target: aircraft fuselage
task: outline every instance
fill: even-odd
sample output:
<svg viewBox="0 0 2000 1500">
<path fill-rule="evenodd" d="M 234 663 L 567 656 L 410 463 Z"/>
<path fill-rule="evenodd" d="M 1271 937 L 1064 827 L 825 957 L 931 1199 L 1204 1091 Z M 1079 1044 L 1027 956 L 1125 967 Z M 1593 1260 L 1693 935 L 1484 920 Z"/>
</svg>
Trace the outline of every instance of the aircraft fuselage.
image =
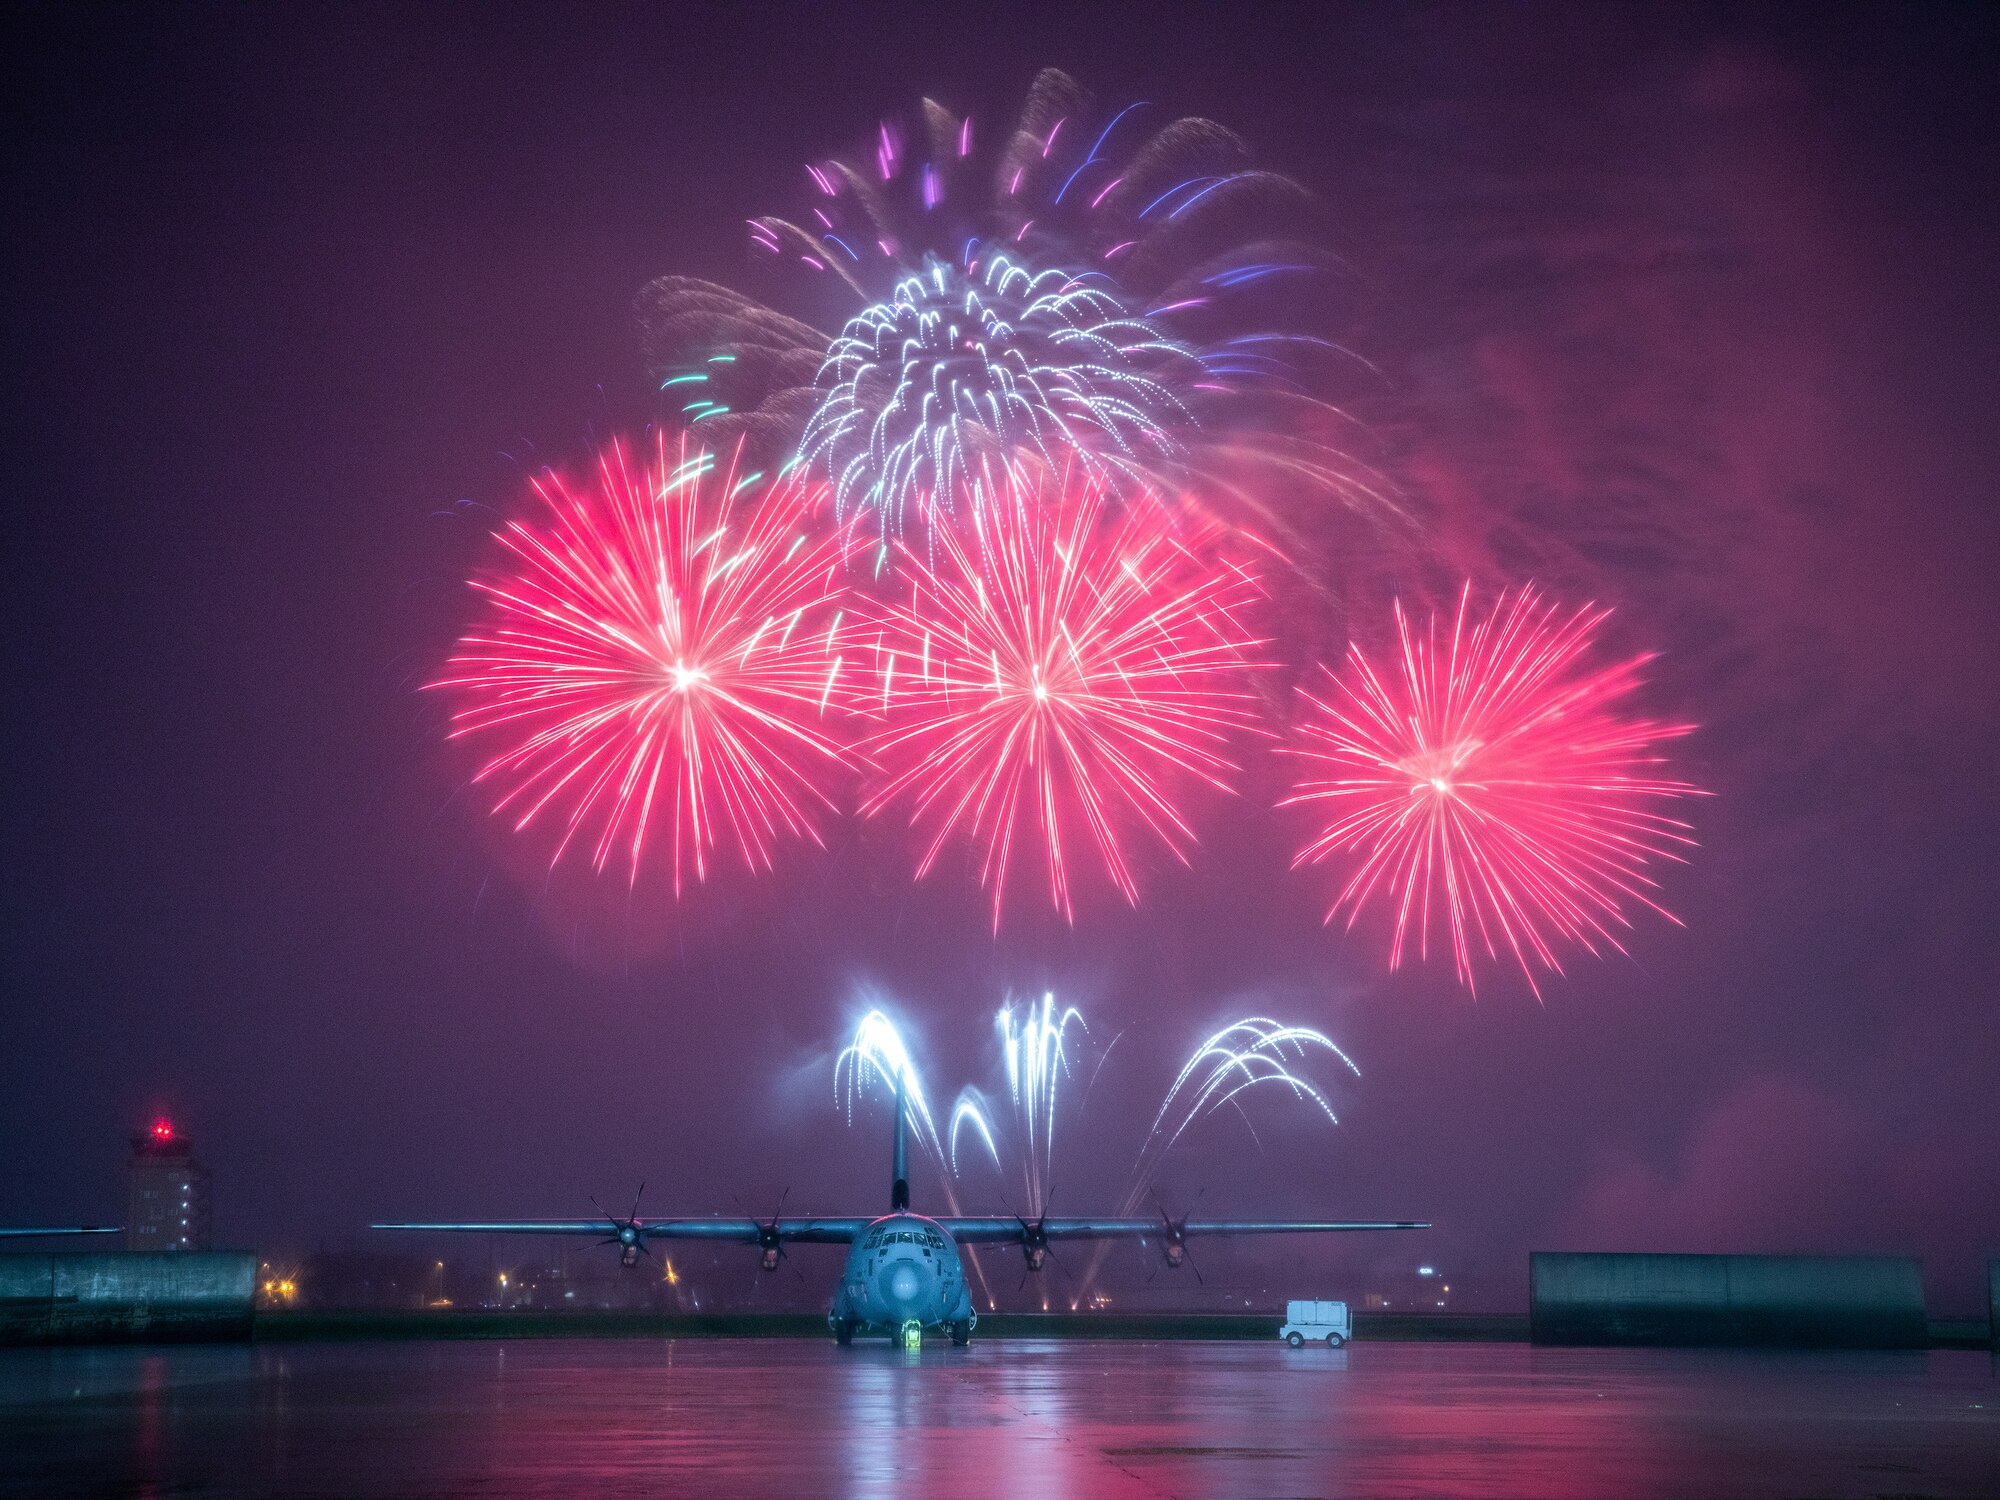
<svg viewBox="0 0 2000 1500">
<path fill-rule="evenodd" d="M 841 1282 L 829 1313 L 829 1325 L 843 1344 L 858 1331 L 882 1331 L 893 1336 L 908 1323 L 948 1329 L 955 1342 L 963 1342 L 976 1324 L 959 1249 L 952 1236 L 931 1218 L 901 1211 L 873 1221 L 850 1245 Z"/>
</svg>

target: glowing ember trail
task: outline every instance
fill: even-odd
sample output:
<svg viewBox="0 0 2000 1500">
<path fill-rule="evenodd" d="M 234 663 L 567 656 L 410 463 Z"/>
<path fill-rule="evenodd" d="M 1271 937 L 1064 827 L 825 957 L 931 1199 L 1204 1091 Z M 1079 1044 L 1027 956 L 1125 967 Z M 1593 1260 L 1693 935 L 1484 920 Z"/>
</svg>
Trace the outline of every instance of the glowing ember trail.
<svg viewBox="0 0 2000 1500">
<path fill-rule="evenodd" d="M 750 867 L 767 867 L 778 835 L 818 838 L 813 813 L 828 804 L 822 781 L 846 763 L 844 748 L 821 723 L 846 697 L 841 616 L 850 534 L 812 523 L 825 489 L 764 479 L 661 436 L 649 463 L 637 464 L 617 442 L 600 452 L 594 484 L 573 488 L 551 472 L 533 483 L 547 514 L 511 523 L 497 535 L 507 555 L 503 569 L 474 583 L 492 604 L 488 623 L 461 641 L 437 686 L 461 700 L 451 733 L 504 738 L 474 778 L 499 789 L 494 808 L 524 829 L 546 816 L 562 827 L 553 860 L 585 844 L 597 870 L 622 851 L 635 881 L 656 836 L 664 836 L 676 895 L 688 873 L 701 880 L 723 833 Z"/>
<path fill-rule="evenodd" d="M 996 931 L 1016 842 L 1041 840 L 1053 906 L 1073 920 L 1069 861 L 1084 829 L 1112 883 L 1135 905 L 1139 891 L 1123 839 L 1136 823 L 1183 861 L 1194 836 L 1181 807 L 1181 784 L 1196 781 L 1227 790 L 1229 739 L 1255 722 L 1255 700 L 1242 686 L 1255 640 L 1241 617 L 1261 592 L 1249 570 L 1215 555 L 1216 535 L 1176 534 L 1155 504 L 1107 513 L 1099 487 L 1074 473 L 1053 494 L 1033 484 L 1011 484 L 961 526 L 939 525 L 931 532 L 937 565 L 899 543 L 909 595 L 884 611 L 877 666 L 880 698 L 891 723 L 870 745 L 890 772 L 866 810 L 907 802 L 914 822 L 931 830 L 916 873 L 925 875 L 956 834 L 982 847 L 982 881 L 992 892 Z"/>
<path fill-rule="evenodd" d="M 1636 686 L 1648 656 L 1593 670 L 1586 661 L 1594 632 L 1610 612 L 1589 605 L 1567 615 L 1529 589 L 1501 595 L 1485 620 L 1469 618 L 1469 587 L 1443 640 L 1435 615 L 1419 632 L 1397 606 L 1401 671 L 1386 677 L 1357 645 L 1326 701 L 1306 694 L 1317 711 L 1295 752 L 1322 764 L 1323 774 L 1299 784 L 1286 802 L 1318 805 L 1331 819 L 1297 857 L 1295 866 L 1351 852 L 1361 861 L 1333 902 L 1327 920 L 1346 910 L 1349 928 L 1379 891 L 1396 907 L 1389 967 L 1399 966 L 1412 925 L 1425 957 L 1434 917 L 1448 924 L 1458 978 L 1475 992 L 1475 960 L 1510 954 L 1539 996 L 1534 966 L 1560 973 L 1559 944 L 1624 951 L 1614 929 L 1629 927 L 1628 902 L 1660 910 L 1646 864 L 1692 845 L 1690 828 L 1655 809 L 1698 788 L 1662 777 L 1656 747 L 1693 727 L 1620 717 L 1617 706 Z"/>
</svg>

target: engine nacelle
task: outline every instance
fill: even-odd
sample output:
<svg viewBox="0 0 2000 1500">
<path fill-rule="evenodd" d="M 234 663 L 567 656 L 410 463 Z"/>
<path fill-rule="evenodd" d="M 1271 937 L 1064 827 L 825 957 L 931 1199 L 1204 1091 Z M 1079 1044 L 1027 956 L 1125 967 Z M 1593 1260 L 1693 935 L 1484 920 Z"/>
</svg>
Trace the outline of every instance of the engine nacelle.
<svg viewBox="0 0 2000 1500">
<path fill-rule="evenodd" d="M 1029 1244 L 1024 1251 L 1027 1271 L 1038 1272 L 1042 1270 L 1045 1264 L 1048 1252 L 1045 1245 Z"/>
<path fill-rule="evenodd" d="M 637 1267 L 640 1253 L 639 1246 L 635 1243 L 627 1243 L 622 1245 L 620 1255 L 620 1265 L 627 1270 Z"/>
<path fill-rule="evenodd" d="M 762 1250 L 760 1258 L 761 1270 L 772 1273 L 778 1269 L 782 1252 L 779 1246 L 772 1244 L 767 1244 Z"/>
<path fill-rule="evenodd" d="M 1162 1246 L 1165 1265 L 1171 1269 L 1178 1269 L 1185 1263 L 1186 1251 L 1184 1243 L 1178 1240 L 1165 1240 Z"/>
</svg>

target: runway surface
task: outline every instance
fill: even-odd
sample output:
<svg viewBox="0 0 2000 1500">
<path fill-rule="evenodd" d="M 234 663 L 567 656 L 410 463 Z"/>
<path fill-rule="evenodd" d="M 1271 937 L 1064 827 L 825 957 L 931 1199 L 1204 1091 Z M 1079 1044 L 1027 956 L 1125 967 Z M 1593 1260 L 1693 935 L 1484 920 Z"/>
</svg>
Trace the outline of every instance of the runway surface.
<svg viewBox="0 0 2000 1500">
<path fill-rule="evenodd" d="M 1369 1344 L 1292 1352 L 1277 1344 L 992 1342 L 913 1353 L 794 1340 L 540 1341 L 0 1351 L 0 1494 L 11 1496 L 609 1496 L 1244 1497 L 1989 1497 L 2000 1495 L 2000 1380 L 1987 1353 L 1831 1354 L 1724 1351 L 1547 1350 L 1520 1345 Z"/>
</svg>

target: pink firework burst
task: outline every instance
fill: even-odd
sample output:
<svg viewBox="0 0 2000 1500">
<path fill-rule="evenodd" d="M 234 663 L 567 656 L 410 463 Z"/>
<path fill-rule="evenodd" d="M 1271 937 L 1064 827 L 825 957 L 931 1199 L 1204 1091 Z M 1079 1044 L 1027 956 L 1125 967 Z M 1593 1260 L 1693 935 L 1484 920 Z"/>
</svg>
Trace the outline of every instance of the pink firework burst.
<svg viewBox="0 0 2000 1500">
<path fill-rule="evenodd" d="M 601 451 L 591 483 L 574 487 L 551 472 L 533 482 L 542 514 L 508 524 L 496 537 L 506 553 L 502 568 L 474 583 L 491 604 L 487 621 L 461 641 L 437 687 L 459 699 L 451 734 L 498 741 L 473 779 L 497 789 L 493 808 L 523 830 L 546 816 L 561 828 L 553 859 L 586 844 L 597 870 L 621 851 L 635 880 L 656 839 L 664 839 L 676 896 L 688 872 L 702 880 L 723 834 L 751 868 L 768 867 L 779 836 L 818 838 L 815 814 L 829 805 L 825 782 L 847 763 L 844 746 L 823 727 L 826 714 L 842 699 L 843 600 L 851 532 L 817 526 L 825 489 L 738 472 L 735 463 L 660 436 L 648 460 L 637 462 L 616 441 Z"/>
<path fill-rule="evenodd" d="M 1349 929 L 1379 892 L 1396 908 L 1389 967 L 1399 966 L 1412 925 L 1424 957 L 1435 917 L 1448 924 L 1458 978 L 1476 993 L 1474 961 L 1510 954 L 1539 996 L 1534 966 L 1560 973 L 1559 946 L 1624 950 L 1618 936 L 1633 905 L 1661 911 L 1647 865 L 1692 845 L 1689 827 L 1658 809 L 1698 789 L 1663 776 L 1657 747 L 1693 727 L 1624 717 L 1620 711 L 1649 656 L 1593 668 L 1587 660 L 1595 631 L 1610 612 L 1590 605 L 1567 614 L 1529 589 L 1501 595 L 1486 619 L 1470 619 L 1468 587 L 1444 638 L 1434 614 L 1419 631 L 1397 605 L 1400 669 L 1385 676 L 1357 645 L 1325 701 L 1305 692 L 1315 711 L 1295 752 L 1322 764 L 1321 774 L 1298 784 L 1285 802 L 1313 804 L 1331 819 L 1295 859 L 1295 866 L 1349 853 L 1360 860 L 1327 914 L 1347 912 Z"/>
<path fill-rule="evenodd" d="M 890 723 L 871 745 L 889 773 L 866 810 L 906 803 L 914 825 L 929 827 L 917 874 L 925 875 L 956 835 L 982 848 L 982 882 L 991 890 L 996 931 L 1016 842 L 1039 840 L 1045 853 L 1051 902 L 1073 921 L 1069 864 L 1076 847 L 1091 847 L 1114 885 L 1135 905 L 1139 891 L 1125 840 L 1141 829 L 1182 860 L 1195 838 L 1182 805 L 1190 784 L 1229 788 L 1229 741 L 1256 722 L 1256 701 L 1244 682 L 1256 641 L 1243 618 L 1262 591 L 1247 567 L 1218 558 L 1219 534 L 1178 535 L 1161 505 L 1139 503 L 1108 513 L 1095 482 L 1074 472 L 1059 483 L 1012 482 L 968 520 L 933 527 L 931 561 L 902 547 L 908 595 L 884 611 L 878 658 L 881 701 Z"/>
</svg>

